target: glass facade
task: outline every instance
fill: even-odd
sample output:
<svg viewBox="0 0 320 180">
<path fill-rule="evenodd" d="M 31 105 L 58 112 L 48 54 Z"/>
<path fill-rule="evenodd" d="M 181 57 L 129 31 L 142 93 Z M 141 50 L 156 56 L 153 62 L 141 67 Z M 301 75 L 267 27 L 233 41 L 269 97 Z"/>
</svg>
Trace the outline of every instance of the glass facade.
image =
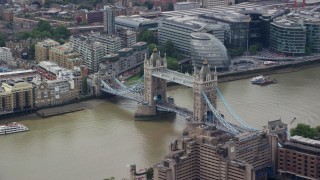
<svg viewBox="0 0 320 180">
<path fill-rule="evenodd" d="M 285 19 L 280 18 L 271 23 L 270 30 L 270 46 L 271 50 L 276 52 L 294 56 L 298 55 L 302 55 L 305 54 L 306 42 L 306 28 L 302 24 L 298 23 Z"/>
<path fill-rule="evenodd" d="M 230 64 L 230 59 L 228 55 L 227 50 L 221 41 L 219 40 L 214 36 L 210 34 L 206 33 L 192 33 L 191 36 L 192 38 L 190 43 L 191 45 L 191 49 L 193 65 L 199 68 L 202 67 L 203 61 L 208 59 L 208 63 L 211 67 L 212 68 L 216 67 L 221 70 L 224 69 L 228 69 L 228 68 Z"/>
<path fill-rule="evenodd" d="M 313 53 L 320 53 L 320 20 L 317 21 L 319 22 L 307 22 L 306 20 L 305 24 L 307 32 L 306 45 Z"/>
</svg>

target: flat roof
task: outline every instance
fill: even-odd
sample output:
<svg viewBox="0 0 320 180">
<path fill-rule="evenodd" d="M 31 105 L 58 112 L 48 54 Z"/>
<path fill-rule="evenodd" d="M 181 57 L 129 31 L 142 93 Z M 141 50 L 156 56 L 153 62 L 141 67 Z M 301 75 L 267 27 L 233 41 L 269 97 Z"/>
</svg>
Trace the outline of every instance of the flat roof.
<svg viewBox="0 0 320 180">
<path fill-rule="evenodd" d="M 3 76 L 16 74 L 29 73 L 33 73 L 37 71 L 30 69 L 28 70 L 23 70 L 8 72 L 4 72 L 0 73 L 0 76 Z"/>
</svg>

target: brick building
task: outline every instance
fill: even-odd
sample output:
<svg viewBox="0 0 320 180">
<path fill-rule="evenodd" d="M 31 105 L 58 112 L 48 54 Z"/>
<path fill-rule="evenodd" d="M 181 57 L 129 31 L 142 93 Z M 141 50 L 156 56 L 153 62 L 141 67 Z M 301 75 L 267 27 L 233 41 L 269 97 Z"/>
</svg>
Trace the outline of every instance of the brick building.
<svg viewBox="0 0 320 180">
<path fill-rule="evenodd" d="M 289 141 L 284 143 L 278 150 L 278 170 L 281 179 L 286 180 L 293 180 L 297 179 L 302 180 L 306 179 L 311 180 L 320 180 L 320 141 L 312 140 L 313 139 L 304 138 L 300 136 L 292 136 Z"/>
<path fill-rule="evenodd" d="M 79 66 L 82 64 L 82 60 L 79 53 L 75 52 L 72 47 L 71 44 L 67 43 L 66 44 L 54 47 L 52 47 L 49 51 L 49 60 L 56 63 L 60 66 L 69 69 L 74 69 L 75 66 Z"/>
<path fill-rule="evenodd" d="M 49 52 L 50 48 L 56 47 L 60 45 L 61 44 L 51 39 L 47 39 L 41 42 L 38 42 L 35 46 L 35 60 L 38 62 L 42 61 L 46 61 L 49 60 Z"/>
</svg>

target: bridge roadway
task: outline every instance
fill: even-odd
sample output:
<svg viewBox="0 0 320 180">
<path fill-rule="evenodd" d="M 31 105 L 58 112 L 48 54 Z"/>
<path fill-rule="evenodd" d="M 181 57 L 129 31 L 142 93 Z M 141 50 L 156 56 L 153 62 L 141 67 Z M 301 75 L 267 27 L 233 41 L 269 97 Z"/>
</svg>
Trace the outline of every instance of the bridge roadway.
<svg viewBox="0 0 320 180">
<path fill-rule="evenodd" d="M 175 83 L 183 85 L 189 87 L 193 87 L 193 76 L 192 76 L 188 74 L 184 74 L 176 71 L 165 69 L 166 70 L 158 71 L 154 71 L 152 72 L 152 76 L 167 80 L 168 81 L 175 82 Z"/>
<path fill-rule="evenodd" d="M 164 110 L 174 112 L 184 117 L 188 118 L 192 118 L 193 114 L 194 113 L 186 108 L 181 107 L 174 105 L 176 104 L 164 103 L 157 103 L 156 105 L 160 110 Z"/>
</svg>

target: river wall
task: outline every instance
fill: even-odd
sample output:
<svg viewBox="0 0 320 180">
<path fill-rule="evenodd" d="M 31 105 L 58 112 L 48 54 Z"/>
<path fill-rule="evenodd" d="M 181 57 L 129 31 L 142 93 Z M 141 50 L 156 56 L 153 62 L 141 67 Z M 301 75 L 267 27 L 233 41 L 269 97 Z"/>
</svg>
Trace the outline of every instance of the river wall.
<svg viewBox="0 0 320 180">
<path fill-rule="evenodd" d="M 314 67 L 320 65 L 320 59 L 314 59 L 316 60 L 308 61 L 304 61 L 287 64 L 280 65 L 267 67 L 249 70 L 243 71 L 232 72 L 228 73 L 224 73 L 218 74 L 219 80 L 219 82 L 225 82 L 242 79 L 250 78 L 254 76 L 262 75 L 275 74 L 292 72 Z"/>
</svg>

